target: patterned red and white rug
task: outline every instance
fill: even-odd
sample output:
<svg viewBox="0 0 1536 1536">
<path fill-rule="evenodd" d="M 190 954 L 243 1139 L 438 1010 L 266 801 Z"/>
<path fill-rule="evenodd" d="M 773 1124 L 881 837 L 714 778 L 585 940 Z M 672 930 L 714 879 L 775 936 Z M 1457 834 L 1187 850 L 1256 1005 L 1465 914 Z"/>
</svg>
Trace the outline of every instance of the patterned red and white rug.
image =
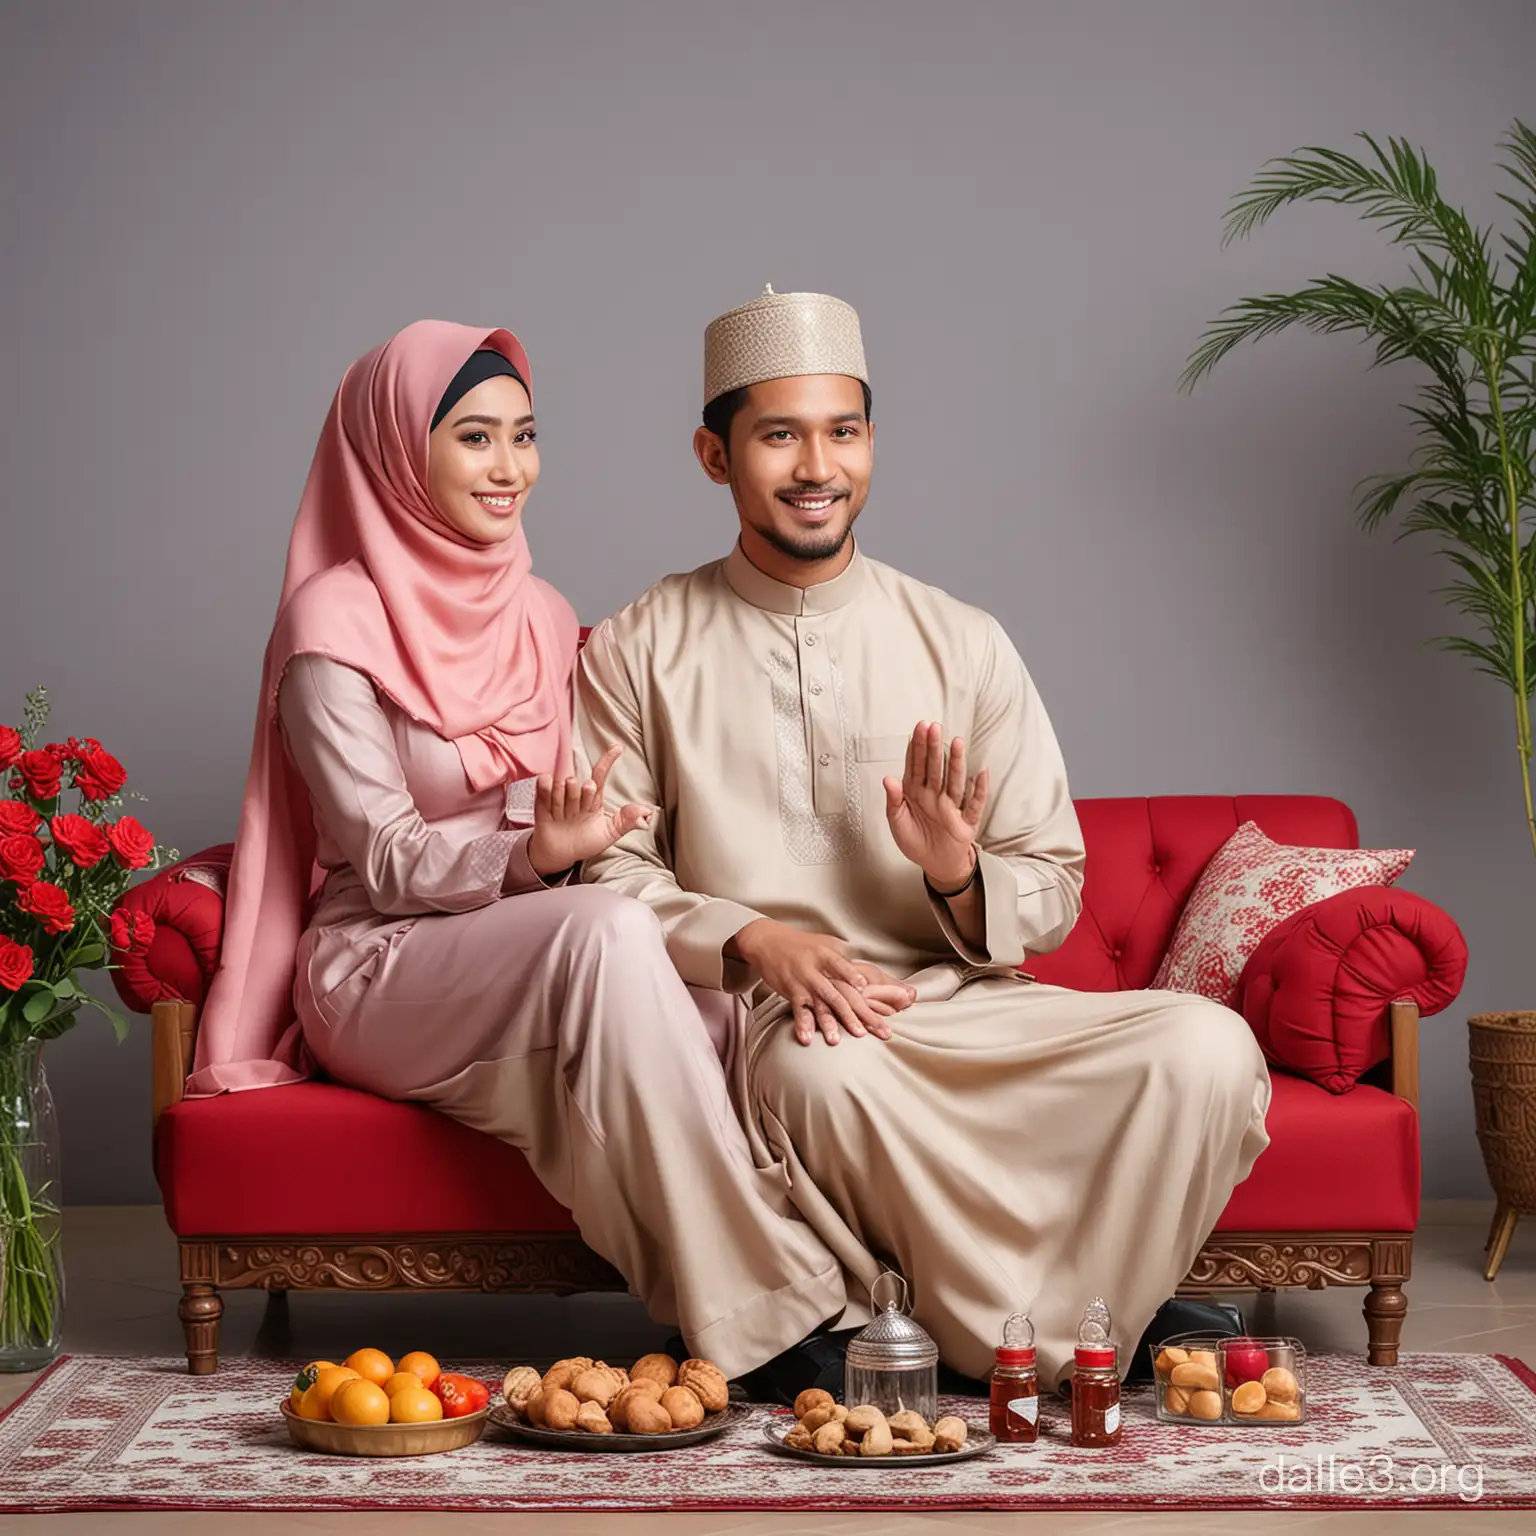
<svg viewBox="0 0 1536 1536">
<path fill-rule="evenodd" d="M 1536 1372 L 1506 1356 L 1412 1354 L 1395 1368 L 1371 1368 L 1358 1357 L 1320 1356 L 1309 1362 L 1309 1420 L 1294 1429 L 1158 1425 L 1146 1388 L 1128 1393 L 1125 1438 L 1111 1451 L 1074 1451 L 1062 1412 L 1048 1410 L 1041 1441 L 938 1468 L 823 1468 L 767 1450 L 761 1431 L 773 1409 L 753 1408 L 719 1440 L 671 1452 L 639 1455 L 553 1453 L 519 1446 L 490 1429 L 478 1444 L 454 1453 L 402 1460 L 350 1459 L 301 1452 L 290 1443 L 276 1408 L 295 1368 L 271 1361 L 229 1359 L 213 1377 L 189 1378 L 182 1361 L 65 1357 L 0 1419 L 0 1511 L 49 1512 L 125 1509 L 288 1510 L 644 1510 L 1141 1509 L 1536 1507 Z M 950 1403 L 974 1423 L 985 1423 L 985 1403 L 958 1399 Z M 501 1368 L 484 1362 L 462 1367 L 490 1381 Z"/>
</svg>

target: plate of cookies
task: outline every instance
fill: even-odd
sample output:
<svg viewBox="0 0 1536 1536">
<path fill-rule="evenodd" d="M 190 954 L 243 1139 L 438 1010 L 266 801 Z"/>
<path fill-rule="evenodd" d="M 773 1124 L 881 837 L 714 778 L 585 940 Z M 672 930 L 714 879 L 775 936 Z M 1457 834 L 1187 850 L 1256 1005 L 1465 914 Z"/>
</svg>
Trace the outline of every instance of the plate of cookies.
<svg viewBox="0 0 1536 1536">
<path fill-rule="evenodd" d="M 941 1416 L 932 1424 L 911 1409 L 888 1415 L 872 1405 L 843 1406 L 822 1389 L 808 1389 L 795 1400 L 794 1419 L 782 1415 L 764 1427 L 769 1445 L 783 1453 L 814 1462 L 844 1466 L 918 1467 L 943 1464 L 983 1454 L 993 1448 L 996 1439 L 988 1432 L 974 1430 L 959 1416 Z"/>
<path fill-rule="evenodd" d="M 514 1366 L 503 1379 L 503 1402 L 490 1409 L 489 1421 L 512 1437 L 528 1443 L 583 1452 L 653 1452 L 697 1444 L 722 1432 L 733 1420 L 725 1375 L 712 1362 L 700 1359 L 677 1360 L 665 1353 L 644 1356 L 628 1369 L 583 1356 L 558 1361 L 542 1375 L 532 1366 Z"/>
</svg>

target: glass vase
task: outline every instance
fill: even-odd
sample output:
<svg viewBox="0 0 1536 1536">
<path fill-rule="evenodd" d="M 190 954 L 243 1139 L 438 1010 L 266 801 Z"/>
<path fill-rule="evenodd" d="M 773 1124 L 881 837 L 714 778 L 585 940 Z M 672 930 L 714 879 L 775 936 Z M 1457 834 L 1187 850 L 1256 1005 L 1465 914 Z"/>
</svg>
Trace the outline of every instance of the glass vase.
<svg viewBox="0 0 1536 1536">
<path fill-rule="evenodd" d="M 0 1047 L 0 1372 L 32 1372 L 46 1366 L 59 1355 L 62 1340 L 64 1285 L 61 1233 L 60 1156 L 57 1117 L 42 1060 L 42 1041 L 30 1040 Z"/>
</svg>

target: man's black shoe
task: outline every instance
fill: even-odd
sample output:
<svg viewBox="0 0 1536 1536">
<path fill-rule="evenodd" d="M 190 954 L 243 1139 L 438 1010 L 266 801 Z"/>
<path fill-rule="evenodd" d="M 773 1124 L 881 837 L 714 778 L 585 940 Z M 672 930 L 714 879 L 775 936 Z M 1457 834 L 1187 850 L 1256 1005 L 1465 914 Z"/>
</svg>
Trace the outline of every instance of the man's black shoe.
<svg viewBox="0 0 1536 1536">
<path fill-rule="evenodd" d="M 1217 1303 L 1174 1297 L 1161 1306 L 1144 1333 L 1128 1365 L 1126 1380 L 1133 1382 L 1151 1382 L 1153 1378 L 1151 1349 L 1169 1339 L 1184 1334 L 1201 1334 L 1217 1338 L 1241 1336 L 1246 1331 L 1241 1311 L 1232 1303 Z"/>
<path fill-rule="evenodd" d="M 938 1368 L 938 1389 L 941 1394 L 974 1397 L 988 1397 L 990 1390 L 989 1383 L 964 1376 L 941 1362 Z"/>
<path fill-rule="evenodd" d="M 845 1330 L 837 1333 L 819 1331 L 739 1379 L 739 1384 L 751 1401 L 777 1403 L 792 1407 L 799 1394 L 809 1388 L 820 1388 L 839 1398 L 842 1394 L 845 1360 L 848 1343 L 858 1330 Z"/>
</svg>

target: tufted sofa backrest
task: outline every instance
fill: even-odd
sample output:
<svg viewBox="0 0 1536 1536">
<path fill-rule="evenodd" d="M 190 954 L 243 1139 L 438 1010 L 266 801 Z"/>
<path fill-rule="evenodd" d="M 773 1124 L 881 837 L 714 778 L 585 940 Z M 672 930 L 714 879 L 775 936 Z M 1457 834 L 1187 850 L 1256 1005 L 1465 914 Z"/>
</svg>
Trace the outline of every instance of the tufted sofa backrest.
<svg viewBox="0 0 1536 1536">
<path fill-rule="evenodd" d="M 1182 910 L 1210 858 L 1243 822 L 1252 820 L 1276 842 L 1332 848 L 1358 847 L 1358 827 L 1352 811 L 1339 800 L 1323 796 L 1289 795 L 1211 796 L 1082 799 L 1075 801 L 1087 854 L 1083 912 L 1065 944 L 1052 954 L 1030 961 L 1027 969 L 1042 981 L 1083 990 L 1111 990 L 1148 987 L 1161 963 Z"/>
</svg>

